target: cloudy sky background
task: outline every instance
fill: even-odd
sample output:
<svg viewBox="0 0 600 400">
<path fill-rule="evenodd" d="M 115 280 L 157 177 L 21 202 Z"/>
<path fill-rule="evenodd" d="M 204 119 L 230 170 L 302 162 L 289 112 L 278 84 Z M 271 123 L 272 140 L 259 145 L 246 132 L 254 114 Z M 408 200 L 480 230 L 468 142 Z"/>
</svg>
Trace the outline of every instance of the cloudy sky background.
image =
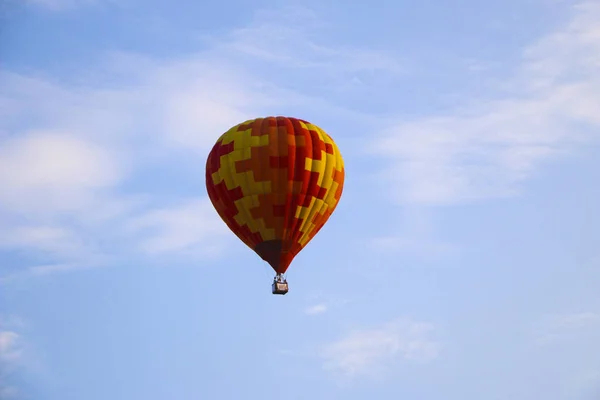
<svg viewBox="0 0 600 400">
<path fill-rule="evenodd" d="M 295 2 L 278 0 L 195 2 L 72 0 L 1 0 L 0 11 L 0 399 L 81 400 L 277 398 L 283 389 L 289 399 L 357 399 L 532 400 L 595 400 L 600 398 L 600 157 L 600 1 L 372 1 L 355 5 L 337 0 Z M 204 165 L 209 149 L 221 133 L 244 119 L 267 115 L 292 115 L 314 122 L 334 137 L 346 161 L 347 181 L 341 203 L 326 226 L 289 269 L 290 293 L 282 298 L 270 295 L 271 269 L 226 229 L 204 194 Z"/>
</svg>

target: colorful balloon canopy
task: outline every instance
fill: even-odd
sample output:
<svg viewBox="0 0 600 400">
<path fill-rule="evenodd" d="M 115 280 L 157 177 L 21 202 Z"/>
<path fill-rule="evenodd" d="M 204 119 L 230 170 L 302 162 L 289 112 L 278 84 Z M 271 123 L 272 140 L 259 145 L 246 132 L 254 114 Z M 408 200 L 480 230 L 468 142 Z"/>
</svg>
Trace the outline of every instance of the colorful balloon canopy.
<svg viewBox="0 0 600 400">
<path fill-rule="evenodd" d="M 315 125 L 300 119 L 284 117 L 268 117 L 249 120 L 231 128 L 219 138 L 208 156 L 206 167 L 206 183 L 208 194 L 217 212 L 232 231 L 264 260 L 279 274 L 285 273 L 294 258 L 325 224 L 335 209 L 342 194 L 345 176 L 343 159 L 336 144 L 328 134 Z"/>
</svg>

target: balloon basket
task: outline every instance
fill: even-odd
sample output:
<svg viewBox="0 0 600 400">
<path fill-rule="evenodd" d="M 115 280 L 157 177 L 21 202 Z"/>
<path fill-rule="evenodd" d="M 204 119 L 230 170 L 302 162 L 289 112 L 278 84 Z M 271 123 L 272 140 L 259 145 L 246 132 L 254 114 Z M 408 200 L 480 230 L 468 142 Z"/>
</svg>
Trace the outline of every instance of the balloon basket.
<svg viewBox="0 0 600 400">
<path fill-rule="evenodd" d="M 276 276 L 272 284 L 272 294 L 277 295 L 284 295 L 289 292 L 288 291 L 288 285 L 287 281 L 280 276 Z"/>
</svg>

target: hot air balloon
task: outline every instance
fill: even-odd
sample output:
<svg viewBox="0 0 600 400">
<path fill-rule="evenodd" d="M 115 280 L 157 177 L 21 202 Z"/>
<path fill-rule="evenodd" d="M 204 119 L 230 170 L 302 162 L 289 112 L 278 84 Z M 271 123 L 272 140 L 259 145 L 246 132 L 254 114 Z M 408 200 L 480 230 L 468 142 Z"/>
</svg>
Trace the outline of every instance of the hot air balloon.
<svg viewBox="0 0 600 400">
<path fill-rule="evenodd" d="M 286 294 L 289 288 L 284 275 L 294 258 L 312 239 L 327 221 L 335 209 L 342 195 L 345 174 L 343 159 L 336 144 L 328 134 L 316 125 L 300 119 L 279 116 L 248 120 L 231 128 L 220 137 L 208 155 L 206 166 L 206 184 L 208 195 L 217 212 L 234 234 L 272 267 L 276 274 L 272 286 L 272 294 Z"/>
</svg>

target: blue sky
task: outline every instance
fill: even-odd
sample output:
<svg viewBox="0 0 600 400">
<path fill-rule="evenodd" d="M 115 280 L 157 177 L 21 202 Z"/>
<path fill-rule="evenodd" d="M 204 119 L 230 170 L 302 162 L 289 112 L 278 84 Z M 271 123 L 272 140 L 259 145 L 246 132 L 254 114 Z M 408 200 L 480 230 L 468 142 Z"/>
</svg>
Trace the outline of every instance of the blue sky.
<svg viewBox="0 0 600 400">
<path fill-rule="evenodd" d="M 600 1 L 372 1 L 354 6 L 339 0 L 182 2 L 77 0 L 7 0 L 1 3 L 0 59 L 0 398 L 57 400 L 270 399 L 284 391 L 288 399 L 306 399 L 591 400 L 600 399 L 600 211 L 600 144 Z M 296 259 L 288 273 L 290 293 L 283 297 L 270 295 L 271 269 L 229 232 L 208 201 L 204 185 L 204 165 L 209 149 L 222 132 L 247 118 L 269 115 L 292 115 L 318 124 L 335 138 L 345 159 L 347 175 L 344 196 L 328 224 Z"/>
</svg>

